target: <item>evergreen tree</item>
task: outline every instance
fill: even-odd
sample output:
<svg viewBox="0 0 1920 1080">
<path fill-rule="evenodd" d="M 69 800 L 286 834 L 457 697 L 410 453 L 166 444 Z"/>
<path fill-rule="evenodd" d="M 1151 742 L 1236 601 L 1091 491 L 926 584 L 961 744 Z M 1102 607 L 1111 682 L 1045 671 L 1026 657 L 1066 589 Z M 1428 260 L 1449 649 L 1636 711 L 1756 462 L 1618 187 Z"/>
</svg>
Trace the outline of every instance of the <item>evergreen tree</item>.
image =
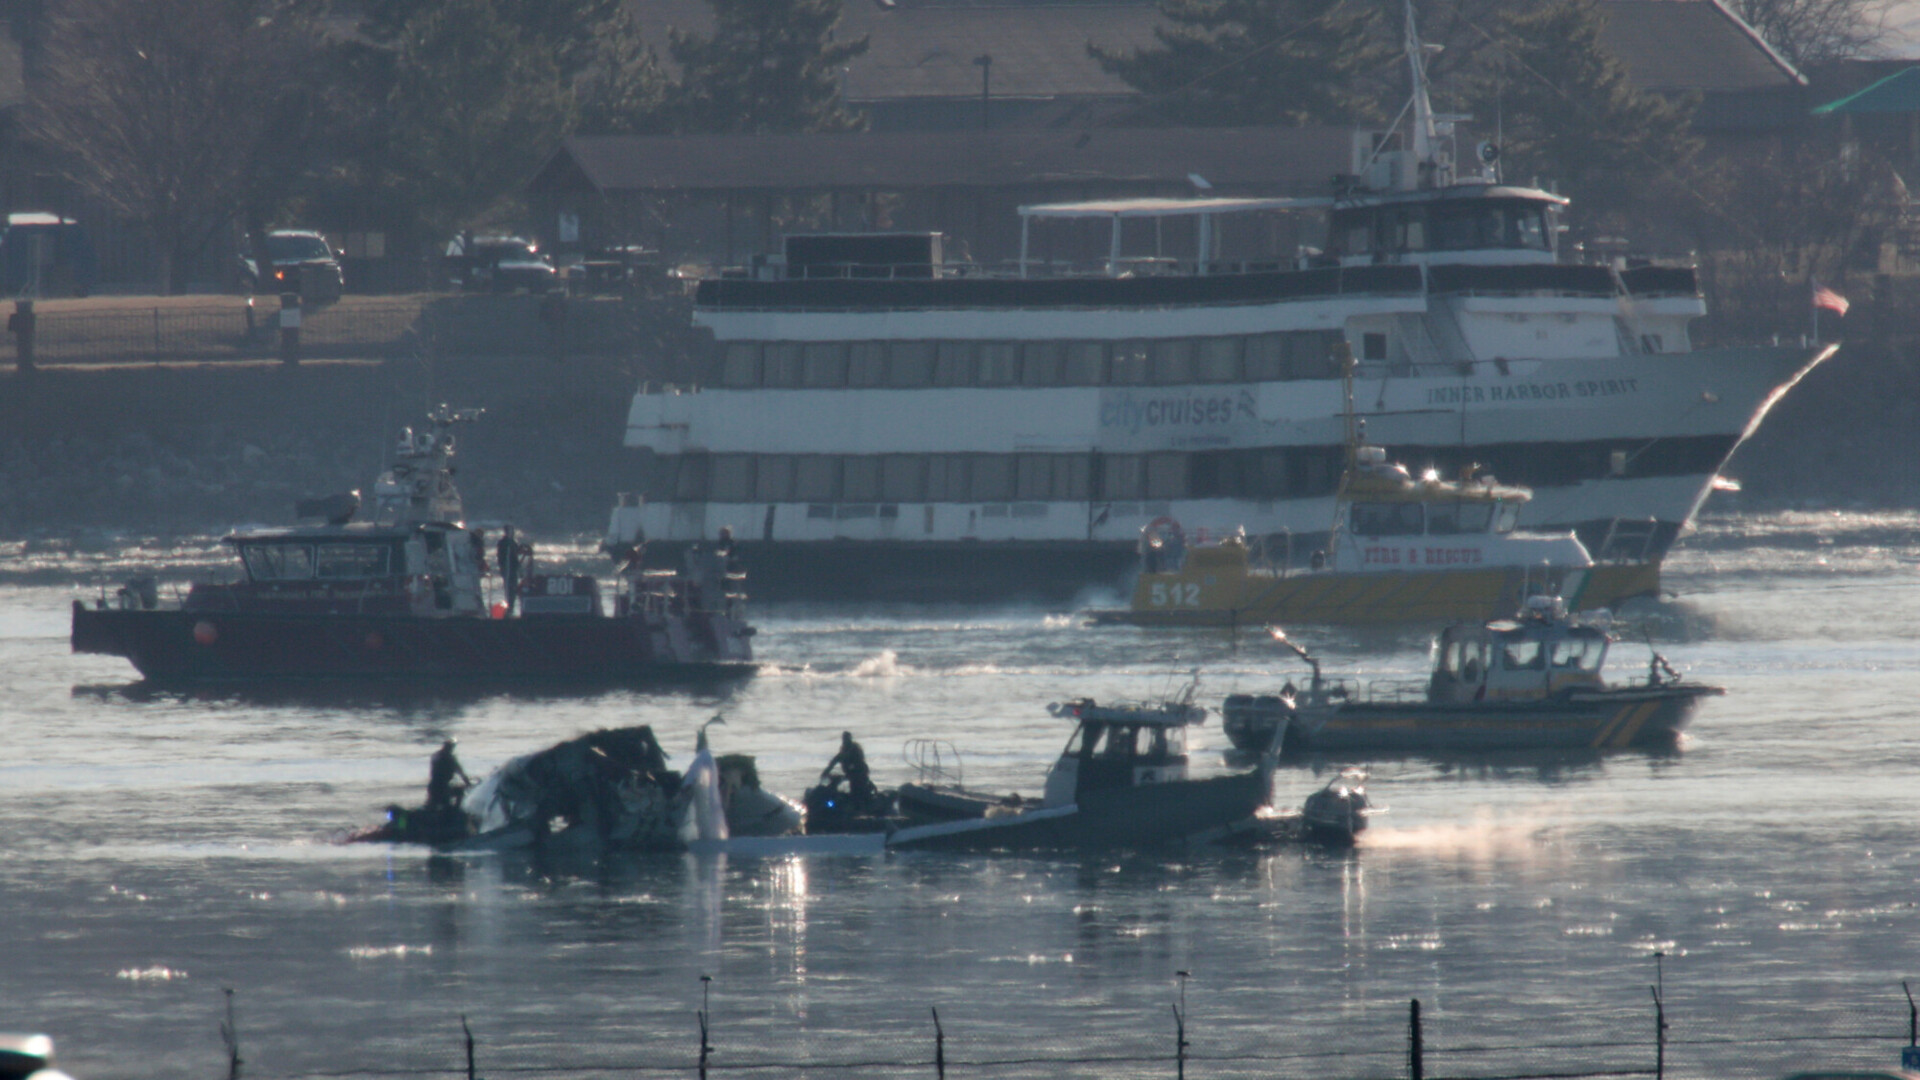
<svg viewBox="0 0 1920 1080">
<path fill-rule="evenodd" d="M 1341 0 L 1159 0 L 1166 24 L 1155 28 L 1158 47 L 1119 52 L 1090 44 L 1087 51 L 1108 71 L 1153 98 L 1149 111 L 1170 123 L 1201 126 L 1340 124 L 1370 120 L 1376 115 L 1372 99 L 1358 87 L 1356 78 L 1392 60 L 1394 34 L 1382 34 L 1380 12 Z"/>
<path fill-rule="evenodd" d="M 677 121 L 682 130 L 708 132 L 764 132 L 843 131 L 864 127 L 865 117 L 848 109 L 839 97 L 842 67 L 868 50 L 867 38 L 836 43 L 833 32 L 842 10 L 841 0 L 710 0 L 716 25 L 708 38 L 674 30 L 668 50 L 684 72 L 676 94 Z"/>
<path fill-rule="evenodd" d="M 1516 3 L 1494 24 L 1495 45 L 1482 51 L 1480 65 L 1461 74 L 1465 95 L 1483 129 L 1498 117 L 1502 132 L 1502 167 L 1509 179 L 1555 182 L 1576 199 L 1575 211 L 1588 220 L 1670 198 L 1689 170 L 1700 145 L 1689 129 L 1693 101 L 1643 92 L 1632 86 L 1622 65 L 1602 47 L 1600 15 L 1591 0 L 1550 0 L 1544 3 Z"/>
<path fill-rule="evenodd" d="M 392 41 L 393 76 L 386 100 L 389 131 L 383 166 L 391 192 L 414 208 L 428 235 L 445 235 L 480 218 L 519 188 L 557 144 L 573 122 L 575 102 L 551 51 L 527 46 L 520 29 L 501 16 L 495 0 L 446 0 L 403 24 Z"/>
</svg>

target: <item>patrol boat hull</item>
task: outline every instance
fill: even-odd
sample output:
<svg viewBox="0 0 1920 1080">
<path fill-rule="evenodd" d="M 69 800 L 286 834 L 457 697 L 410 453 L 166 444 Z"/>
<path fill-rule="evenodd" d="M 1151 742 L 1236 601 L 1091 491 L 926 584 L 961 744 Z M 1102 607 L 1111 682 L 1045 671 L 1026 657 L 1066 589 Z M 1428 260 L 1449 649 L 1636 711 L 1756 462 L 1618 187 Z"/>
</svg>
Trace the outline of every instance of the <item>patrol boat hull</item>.
<svg viewBox="0 0 1920 1080">
<path fill-rule="evenodd" d="M 1270 771 L 1259 769 L 1242 774 L 1085 792 L 1071 805 L 1012 814 L 898 829 L 886 840 L 888 849 L 953 851 L 1060 850 L 1161 847 L 1205 840 L 1247 819 L 1270 801 Z"/>
<path fill-rule="evenodd" d="M 1223 729 L 1236 747 L 1248 753 L 1264 751 L 1282 728 L 1281 755 L 1396 753 L 1493 752 L 1511 750 L 1610 750 L 1671 745 L 1692 717 L 1702 699 L 1725 692 L 1717 687 L 1688 684 L 1574 692 L 1553 700 L 1462 703 L 1415 702 L 1391 703 L 1355 702 L 1292 712 L 1277 697 L 1229 696 L 1223 711 Z"/>
<path fill-rule="evenodd" d="M 548 616 L 504 618 L 422 617 L 406 615 L 302 615 L 252 611 L 130 610 L 89 608 L 77 601 L 73 607 L 71 641 L 73 652 L 125 656 L 144 677 L 158 681 L 216 681 L 299 678 L 420 678 L 669 681 L 743 677 L 753 672 L 744 626 L 725 616 Z"/>
</svg>

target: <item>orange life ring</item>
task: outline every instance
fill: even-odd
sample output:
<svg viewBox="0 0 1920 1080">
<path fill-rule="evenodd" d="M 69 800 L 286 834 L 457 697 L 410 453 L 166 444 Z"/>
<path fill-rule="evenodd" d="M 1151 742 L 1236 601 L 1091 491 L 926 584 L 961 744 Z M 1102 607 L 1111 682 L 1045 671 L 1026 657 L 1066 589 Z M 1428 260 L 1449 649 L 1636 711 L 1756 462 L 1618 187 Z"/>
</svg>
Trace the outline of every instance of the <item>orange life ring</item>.
<svg viewBox="0 0 1920 1080">
<path fill-rule="evenodd" d="M 1185 537 L 1184 530 L 1177 520 L 1169 516 L 1160 516 L 1149 522 L 1142 530 L 1143 535 L 1150 539 L 1157 538 L 1177 540 L 1184 544 Z"/>
</svg>

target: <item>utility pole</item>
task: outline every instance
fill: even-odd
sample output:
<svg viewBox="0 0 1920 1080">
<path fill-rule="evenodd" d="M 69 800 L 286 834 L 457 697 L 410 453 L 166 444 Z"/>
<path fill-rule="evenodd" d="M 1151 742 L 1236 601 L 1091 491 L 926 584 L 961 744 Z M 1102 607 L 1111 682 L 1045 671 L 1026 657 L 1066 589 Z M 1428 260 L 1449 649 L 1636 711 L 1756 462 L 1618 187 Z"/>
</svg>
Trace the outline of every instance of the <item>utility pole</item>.
<svg viewBox="0 0 1920 1080">
<path fill-rule="evenodd" d="M 990 54 L 984 53 L 974 58 L 973 63 L 982 68 L 982 83 L 980 117 L 981 128 L 986 131 L 990 126 L 990 75 L 993 59 Z"/>
</svg>

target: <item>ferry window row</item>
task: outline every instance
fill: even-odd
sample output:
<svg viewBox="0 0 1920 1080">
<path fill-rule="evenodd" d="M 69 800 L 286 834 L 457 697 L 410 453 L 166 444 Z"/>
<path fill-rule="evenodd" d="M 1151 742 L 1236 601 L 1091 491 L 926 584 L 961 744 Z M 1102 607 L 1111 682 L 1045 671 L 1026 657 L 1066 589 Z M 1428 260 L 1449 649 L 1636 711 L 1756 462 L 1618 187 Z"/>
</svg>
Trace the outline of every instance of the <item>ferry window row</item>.
<svg viewBox="0 0 1920 1080">
<path fill-rule="evenodd" d="M 1469 199 L 1353 208 L 1334 212 L 1330 236 L 1331 255 L 1363 255 L 1388 252 L 1481 250 L 1492 249 L 1551 250 L 1552 229 L 1546 204 L 1521 199 Z"/>
<path fill-rule="evenodd" d="M 1152 385 L 1331 378 L 1338 374 L 1331 357 L 1342 335 L 1337 331 L 1298 331 L 1251 335 L 1118 341 L 971 341 L 723 342 L 713 383 L 725 388 L 882 388 Z"/>
<path fill-rule="evenodd" d="M 1253 450 L 1127 454 L 968 454 L 800 455 L 698 454 L 653 457 L 642 487 L 654 498 L 674 501 L 856 503 L 1163 500 L 1186 498 L 1273 498 L 1329 495 L 1337 485 L 1340 452 L 1335 448 L 1268 448 Z"/>
</svg>

